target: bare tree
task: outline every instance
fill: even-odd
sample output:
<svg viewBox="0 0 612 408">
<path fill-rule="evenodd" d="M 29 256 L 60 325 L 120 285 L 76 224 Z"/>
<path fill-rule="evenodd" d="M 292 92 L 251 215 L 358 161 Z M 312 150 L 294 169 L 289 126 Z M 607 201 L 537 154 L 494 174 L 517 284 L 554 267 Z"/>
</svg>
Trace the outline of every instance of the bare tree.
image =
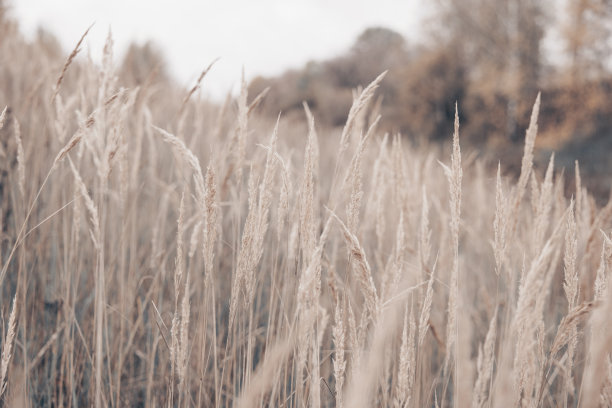
<svg viewBox="0 0 612 408">
<path fill-rule="evenodd" d="M 569 81 L 574 87 L 585 80 L 601 77 L 607 70 L 612 50 L 612 0 L 569 0 L 567 4 L 565 23 L 562 30 L 567 52 L 570 58 Z"/>
<path fill-rule="evenodd" d="M 523 113 L 518 104 L 533 100 L 538 90 L 542 62 L 540 45 L 544 34 L 544 16 L 542 3 L 534 0 L 441 0 L 440 4 L 443 17 L 441 20 L 447 32 L 447 40 L 460 50 L 472 88 L 477 92 L 497 94 L 502 95 L 506 102 L 506 136 L 512 139 L 517 137 L 517 118 Z"/>
</svg>

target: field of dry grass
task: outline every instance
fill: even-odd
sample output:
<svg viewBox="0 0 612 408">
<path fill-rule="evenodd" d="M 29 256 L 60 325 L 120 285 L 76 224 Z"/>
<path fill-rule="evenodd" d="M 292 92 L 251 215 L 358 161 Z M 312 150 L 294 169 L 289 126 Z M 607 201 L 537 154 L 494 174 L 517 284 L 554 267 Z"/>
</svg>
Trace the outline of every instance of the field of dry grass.
<svg viewBox="0 0 612 408">
<path fill-rule="evenodd" d="M 612 406 L 611 330 L 612 288 L 606 284 L 612 265 L 612 202 L 600 209 L 576 177 L 576 191 L 564 191 L 564 173 L 555 171 L 553 156 L 547 169 L 532 168 L 540 99 L 534 102 L 519 179 L 508 177 L 461 149 L 458 119 L 448 147 L 414 146 L 398 135 L 384 135 L 377 131 L 379 119 L 373 99 L 384 73 L 356 95 L 342 132 L 318 128 L 316 119 L 304 105 L 305 124 L 268 120 L 257 115 L 258 98 L 248 98 L 245 83 L 239 96 L 218 107 L 199 100 L 196 94 L 156 82 L 152 74 L 139 87 L 126 87 L 117 73 L 109 37 L 101 65 L 48 52 L 43 43 L 25 44 L 12 24 L 0 25 L 1 240 L 0 305 L 1 338 L 0 391 L 3 406 L 284 407 L 489 407 Z"/>
</svg>

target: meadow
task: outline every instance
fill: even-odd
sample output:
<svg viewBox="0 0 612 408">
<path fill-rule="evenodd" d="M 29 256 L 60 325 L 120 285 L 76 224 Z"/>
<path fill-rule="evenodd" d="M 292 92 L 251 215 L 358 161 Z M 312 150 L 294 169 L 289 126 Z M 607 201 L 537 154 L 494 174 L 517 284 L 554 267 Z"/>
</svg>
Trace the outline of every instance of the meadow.
<svg viewBox="0 0 612 408">
<path fill-rule="evenodd" d="M 184 90 L 158 78 L 154 68 L 132 87 L 115 60 L 110 35 L 98 65 L 80 53 L 81 41 L 69 56 L 56 51 L 42 36 L 32 43 L 23 40 L 14 24 L 0 24 L 1 253 L 0 290 L 1 341 L 0 396 L 3 406 L 282 407 L 571 407 L 612 406 L 612 331 L 609 326 L 612 302 L 608 278 L 612 264 L 612 202 L 600 207 L 584 187 L 577 162 L 573 189 L 567 189 L 564 172 L 556 170 L 553 154 L 546 169 L 533 167 L 539 108 L 548 102 L 537 96 L 525 134 L 519 177 L 503 174 L 497 159 L 485 159 L 462 149 L 459 115 L 446 144 L 415 144 L 399 134 L 383 134 L 375 91 L 385 79 L 384 72 L 353 93 L 353 103 L 343 128 L 321 127 L 305 103 L 301 121 L 279 115 L 276 121 L 258 113 L 258 105 L 267 94 L 250 95 L 243 79 L 241 93 L 218 106 L 200 98 L 197 90 L 204 85 L 208 66 L 191 89 Z"/>
</svg>

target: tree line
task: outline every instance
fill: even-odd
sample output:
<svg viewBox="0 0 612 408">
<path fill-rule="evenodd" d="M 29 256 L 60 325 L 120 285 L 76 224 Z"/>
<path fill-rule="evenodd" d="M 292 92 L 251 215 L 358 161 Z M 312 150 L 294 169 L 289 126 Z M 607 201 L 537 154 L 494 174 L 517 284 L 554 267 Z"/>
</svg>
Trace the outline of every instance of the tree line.
<svg viewBox="0 0 612 408">
<path fill-rule="evenodd" d="M 402 133 L 413 138 L 446 139 L 452 131 L 455 100 L 460 104 L 463 134 L 468 142 L 502 144 L 520 142 L 529 119 L 529 111 L 538 92 L 542 92 L 543 104 L 541 123 L 542 143 L 558 148 L 572 141 L 601 137 L 612 130 L 612 104 L 608 103 L 612 90 L 611 52 L 612 48 L 612 2 L 608 0 L 437 0 L 433 14 L 423 28 L 425 40 L 420 43 L 411 42 L 398 33 L 382 26 L 366 29 L 345 54 L 326 61 L 314 61 L 274 78 L 256 77 L 250 84 L 252 96 L 269 86 L 271 90 L 260 109 L 274 116 L 280 111 L 287 115 L 301 113 L 303 99 L 307 101 L 320 122 L 334 126 L 343 123 L 353 98 L 352 89 L 367 83 L 379 73 L 388 69 L 389 73 L 381 88 L 381 108 L 389 131 Z"/>
</svg>

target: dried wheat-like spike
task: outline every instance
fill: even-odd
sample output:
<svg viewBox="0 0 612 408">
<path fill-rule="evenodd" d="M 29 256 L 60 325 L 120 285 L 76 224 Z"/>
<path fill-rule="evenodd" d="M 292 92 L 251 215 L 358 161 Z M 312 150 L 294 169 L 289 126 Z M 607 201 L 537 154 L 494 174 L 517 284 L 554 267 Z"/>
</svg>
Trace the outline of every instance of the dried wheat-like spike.
<svg viewBox="0 0 612 408">
<path fill-rule="evenodd" d="M 218 235 L 218 230 L 219 219 L 218 221 L 219 212 L 217 198 L 217 187 L 215 170 L 210 163 L 206 172 L 206 191 L 204 199 L 205 213 L 203 252 L 205 262 L 206 280 L 207 284 L 210 284 L 213 271 L 213 267 L 215 243 Z"/>
<path fill-rule="evenodd" d="M 486 395 L 487 387 L 491 380 L 495 361 L 495 348 L 497 332 L 497 321 L 499 308 L 497 307 L 491 319 L 484 343 L 484 348 L 481 344 L 479 348 L 477 364 L 478 375 L 474 389 L 472 403 L 472 408 L 479 408 L 485 406 L 486 400 L 487 400 Z"/>
<path fill-rule="evenodd" d="M 184 267 L 183 248 L 183 238 L 185 226 L 184 221 L 185 204 L 184 202 L 185 194 L 186 193 L 182 192 L 179 207 L 179 216 L 177 222 L 177 240 L 176 247 L 175 270 L 174 282 L 175 286 L 175 309 L 178 302 L 180 287 L 182 283 L 182 277 L 185 266 Z"/>
<path fill-rule="evenodd" d="M 451 168 L 444 167 L 450 187 L 450 200 L 451 220 L 450 224 L 453 254 L 453 259 L 448 306 L 447 339 L 446 344 L 447 348 L 444 367 L 447 367 L 450 360 L 453 355 L 456 357 L 456 353 L 458 333 L 457 323 L 459 288 L 458 290 L 459 276 L 459 228 L 461 213 L 461 187 L 462 179 L 461 156 L 459 141 L 459 121 L 457 103 L 455 106 L 455 116 L 453 140 L 453 149 L 451 157 Z M 457 366 L 454 371 L 457 372 Z"/>
<path fill-rule="evenodd" d="M 399 407 L 410 406 L 415 377 L 416 354 L 415 343 L 416 325 L 412 313 L 408 311 L 408 306 L 406 306 L 404 320 L 404 325 L 402 333 L 402 340 L 400 350 L 400 355 L 398 371 L 398 381 L 395 406 Z"/>
<path fill-rule="evenodd" d="M 324 246 L 327 240 L 331 224 L 331 217 L 329 217 L 326 223 L 323 231 L 319 239 L 319 242 L 312 256 L 308 265 L 300 278 L 298 289 L 298 310 L 304 311 L 306 310 L 313 311 L 315 306 L 318 305 L 318 297 L 320 296 L 321 286 L 321 258 Z"/>
<path fill-rule="evenodd" d="M 373 318 L 377 317 L 380 306 L 376 288 L 373 279 L 371 270 L 364 250 L 356 236 L 350 232 L 347 226 L 339 219 L 335 213 L 331 212 L 332 217 L 337 221 L 342 228 L 346 243 L 349 249 L 351 259 L 354 265 L 354 270 L 359 284 L 364 296 L 368 310 Z"/>
<path fill-rule="evenodd" d="M 422 346 L 426 335 L 429 329 L 429 322 L 432 302 L 433 300 L 433 285 L 435 276 L 435 272 L 437 263 L 437 257 L 435 263 L 434 263 L 430 277 L 427 286 L 426 293 L 424 298 L 420 316 L 419 321 L 418 344 L 419 348 Z"/>
<path fill-rule="evenodd" d="M 4 123 L 5 123 L 8 106 L 5 106 L 5 107 L 0 114 L 0 130 L 4 127 Z"/>
<path fill-rule="evenodd" d="M 427 197 L 426 187 L 423 185 L 422 189 L 421 212 L 419 235 L 419 247 L 418 245 L 420 268 L 422 270 L 427 269 L 431 250 L 431 230 L 429 226 L 429 205 Z M 419 276 L 420 280 L 424 276 Z"/>
<path fill-rule="evenodd" d="M 344 406 L 343 393 L 344 378 L 346 369 L 345 352 L 345 312 L 343 308 L 343 301 L 339 299 L 336 302 L 334 320 L 334 326 L 332 330 L 333 339 L 335 352 L 333 361 L 335 384 L 335 395 L 336 407 L 341 408 Z"/>
<path fill-rule="evenodd" d="M 607 266 L 610 259 L 612 259 L 612 240 L 602 231 L 603 240 L 599 266 L 596 275 L 594 286 L 594 300 L 599 301 L 603 300 L 605 294 L 607 289 L 607 279 L 608 281 L 607 272 Z"/>
<path fill-rule="evenodd" d="M 179 336 L 181 316 L 178 305 L 182 286 L 184 268 L 183 249 L 184 221 L 184 191 L 181 195 L 179 207 L 179 216 L 177 222 L 177 238 L 175 264 L 174 285 L 174 313 L 172 321 L 170 333 L 171 337 L 170 344 L 170 380 L 169 391 L 170 393 L 169 400 L 173 401 L 174 383 L 175 373 L 180 374 L 182 369 L 180 365 L 179 357 L 181 346 Z M 183 293 L 184 297 L 189 294 Z"/>
<path fill-rule="evenodd" d="M 25 155 L 23 146 L 21 138 L 20 126 L 18 121 L 15 117 L 14 122 L 14 135 L 17 147 L 18 183 L 19 190 L 22 198 L 24 200 L 26 199 L 25 194 Z"/>
<path fill-rule="evenodd" d="M 497 179 L 496 186 L 496 207 L 494 223 L 494 252 L 496 267 L 496 273 L 499 277 L 502 269 L 506 254 L 507 215 L 508 209 L 504 196 L 501 178 L 501 164 L 498 163 Z"/>
<path fill-rule="evenodd" d="M 58 93 L 66 72 L 68 68 L 71 64 L 74 58 L 77 56 L 81 49 L 80 47 L 84 39 L 87 35 L 90 30 L 93 26 L 92 23 L 87 29 L 81 37 L 74 48 L 66 61 L 58 78 L 54 87 L 54 91 L 51 99 L 52 103 L 56 97 Z"/>
<path fill-rule="evenodd" d="M 278 130 L 279 120 L 276 124 L 271 137 L 266 160 L 263 179 L 259 187 L 259 198 L 257 202 L 257 189 L 252 169 L 249 179 L 249 210 L 242 237 L 240 250 L 238 256 L 238 268 L 234 277 L 230 305 L 230 323 L 235 317 L 238 297 L 238 288 L 242 282 L 244 285 L 244 290 L 247 297 L 247 306 L 251 305 L 254 299 L 256 282 L 254 275 L 255 269 L 263 255 L 264 245 L 264 240 L 268 227 L 268 218 L 272 195 L 271 189 L 277 165 L 276 152 L 276 145 L 278 138 Z"/>
<path fill-rule="evenodd" d="M 550 212 L 552 207 L 553 191 L 553 185 L 552 178 L 554 166 L 554 152 L 550 158 L 545 177 L 538 194 L 533 194 L 533 197 L 537 196 L 537 200 L 535 202 L 535 225 L 533 229 L 534 242 L 533 247 L 533 253 L 536 254 L 540 251 L 544 241 L 545 235 L 548 230 L 550 222 Z M 533 174 L 535 180 L 535 174 Z"/>
<path fill-rule="evenodd" d="M 101 234 L 98 210 L 95 204 L 90 196 L 84 183 L 78 171 L 69 157 L 69 163 L 79 191 L 85 202 L 86 208 L 89 214 L 93 230 L 91 232 L 91 237 L 95 247 L 99 250 L 102 244 L 101 239 Z"/>
<path fill-rule="evenodd" d="M 314 120 L 309 112 L 307 105 L 304 105 L 309 119 L 309 128 L 308 143 L 306 149 L 304 161 L 304 171 L 300 193 L 300 244 L 304 260 L 309 260 L 315 246 L 315 235 L 316 227 L 315 220 L 314 195 L 316 163 L 317 157 L 316 153 L 317 139 L 316 131 L 314 125 Z"/>
<path fill-rule="evenodd" d="M 79 132 L 74 135 L 68 142 L 60 151 L 54 160 L 52 168 L 53 167 L 55 167 L 81 140 L 83 135 Z"/>
<path fill-rule="evenodd" d="M 518 209 L 523 198 L 533 165 L 533 152 L 538 128 L 538 124 L 537 124 L 540 106 L 541 95 L 539 92 L 533 107 L 529 126 L 526 132 L 525 144 L 524 149 L 524 153 L 521 164 L 521 172 L 514 193 L 513 202 L 510 209 L 509 218 L 511 222 L 510 234 L 514 234 L 516 227 Z"/>
<path fill-rule="evenodd" d="M 363 195 L 362 184 L 362 176 L 361 163 L 364 150 L 367 142 L 374 130 L 380 119 L 380 115 L 369 128 L 365 136 L 361 139 L 358 147 L 349 167 L 350 171 L 348 175 L 350 190 L 350 199 L 346 209 L 347 215 L 347 226 L 353 234 L 357 234 L 357 227 L 359 219 L 359 212 L 361 207 L 361 203 Z"/>
<path fill-rule="evenodd" d="M 253 301 L 255 293 L 255 283 L 254 272 L 255 268 L 259 263 L 264 251 L 264 241 L 269 225 L 269 210 L 271 205 L 272 195 L 272 188 L 277 166 L 276 151 L 276 147 L 278 139 L 278 128 L 280 119 L 279 115 L 270 139 L 270 145 L 267 152 L 266 161 L 263 178 L 259 186 L 259 198 L 255 214 L 254 237 L 253 242 L 251 246 L 250 265 L 245 276 L 246 292 L 248 295 L 247 305 L 251 305 Z"/>
<path fill-rule="evenodd" d="M 568 304 L 569 311 L 575 307 L 578 300 L 579 292 L 578 272 L 576 267 L 577 253 L 577 229 L 576 225 L 574 201 L 572 200 L 569 211 L 570 213 L 567 222 L 565 240 L 564 265 L 564 272 L 565 278 L 563 286 Z"/>
<path fill-rule="evenodd" d="M 205 209 L 205 193 L 206 189 L 202 170 L 198 159 L 192 151 L 186 146 L 184 142 L 176 136 L 156 126 L 151 126 L 161 134 L 163 139 L 168 143 L 174 147 L 186 163 L 191 167 L 194 172 L 196 194 L 200 208 Z"/>
<path fill-rule="evenodd" d="M 591 333 L 590 340 L 587 347 L 587 357 L 583 377 L 581 395 L 581 407 L 593 408 L 601 406 L 600 401 L 603 384 L 607 377 L 608 359 L 610 351 L 612 351 L 612 331 L 610 327 L 610 315 L 612 312 L 612 286 L 608 286 L 602 302 L 593 312 L 590 321 L 590 329 Z"/>
<path fill-rule="evenodd" d="M 181 306 L 181 317 L 179 339 L 179 347 L 177 359 L 177 365 L 179 372 L 180 385 L 183 390 L 186 385 L 189 361 L 189 343 L 188 338 L 190 314 L 190 296 L 189 292 L 190 278 L 189 272 L 187 272 Z"/>
<path fill-rule="evenodd" d="M 514 394 L 516 398 L 515 402 L 519 403 L 523 397 L 528 401 L 534 397 L 532 391 L 535 386 L 537 366 L 537 343 L 536 338 L 541 318 L 541 311 L 538 306 L 545 283 L 545 270 L 548 263 L 554 256 L 555 243 L 553 241 L 556 231 L 543 247 L 538 257 L 533 260 L 531 266 L 522 279 L 519 289 L 519 295 L 513 325 L 516 336 L 516 341 L 513 373 L 515 385 Z"/>
<path fill-rule="evenodd" d="M 202 81 L 206 75 L 210 70 L 215 63 L 219 60 L 219 56 L 211 62 L 201 73 L 196 81 L 195 85 L 193 86 L 185 97 L 178 112 L 178 117 L 182 114 L 188 102 L 191 97 L 200 87 Z"/>
<path fill-rule="evenodd" d="M 250 104 L 248 108 L 247 115 L 250 115 L 257 107 L 262 101 L 269 92 L 271 87 L 267 87 L 257 95 Z"/>
<path fill-rule="evenodd" d="M 7 388 L 8 372 L 9 365 L 11 360 L 16 339 L 16 327 L 17 323 L 16 316 L 17 313 L 16 302 L 17 293 L 13 299 L 11 312 L 9 318 L 8 326 L 2 350 L 2 354 L 0 368 L 0 396 L 1 398 Z"/>
<path fill-rule="evenodd" d="M 575 160 L 575 173 L 576 195 L 576 212 L 578 220 L 582 220 L 583 203 L 582 190 L 582 182 L 580 173 L 580 169 L 578 160 Z"/>
<path fill-rule="evenodd" d="M 282 173 L 281 171 L 282 182 L 280 194 L 277 215 L 277 239 L 280 243 L 281 238 L 281 234 L 284 226 L 286 217 L 289 209 L 289 198 L 292 192 L 292 186 L 291 179 L 288 167 L 286 165 L 279 155 L 279 160 L 281 164 Z"/>
<path fill-rule="evenodd" d="M 314 352 L 318 354 L 318 347 L 315 351 L 311 346 L 312 342 L 315 341 L 317 315 L 319 311 L 319 300 L 321 289 L 321 260 L 323 249 L 327 239 L 331 224 L 331 217 L 329 217 L 326 223 L 318 244 L 313 253 L 307 267 L 302 274 L 300 278 L 297 292 L 298 304 L 297 310 L 299 326 L 298 333 L 297 370 L 299 383 L 302 379 L 302 374 L 306 365 L 307 358 L 310 349 L 310 354 L 313 358 L 311 371 L 318 371 L 318 358 L 313 356 Z M 318 387 L 318 376 L 311 379 L 311 387 Z M 311 394 L 311 398 L 317 399 L 317 395 Z M 301 386 L 298 386 L 298 391 L 301 395 Z"/>
<path fill-rule="evenodd" d="M 237 313 L 239 295 L 242 290 L 247 296 L 246 287 L 250 285 L 254 287 L 254 282 L 250 283 L 246 282 L 248 277 L 252 275 L 250 271 L 254 264 L 253 254 L 256 237 L 257 213 L 256 203 L 257 197 L 257 187 L 254 174 L 251 168 L 248 184 L 248 214 L 243 229 L 240 249 L 238 253 L 238 259 L 237 268 L 233 276 L 233 283 L 231 288 L 229 326 L 232 327 Z"/>
<path fill-rule="evenodd" d="M 367 107 L 375 92 L 387 73 L 387 71 L 384 71 L 362 91 L 358 98 L 354 101 L 349 112 L 347 120 L 342 132 L 340 144 L 340 150 L 339 157 L 348 147 L 349 137 L 351 134 L 357 117 L 361 111 Z"/>
<path fill-rule="evenodd" d="M 357 326 L 354 311 L 350 301 L 347 297 L 345 301 L 347 313 L 347 321 L 348 325 L 347 330 L 348 335 L 349 345 L 351 360 L 351 375 L 355 377 L 355 373 L 359 370 L 361 357 L 362 346 L 360 343 L 357 332 Z"/>
<path fill-rule="evenodd" d="M 598 306 L 601 302 L 584 302 L 571 310 L 561 321 L 558 327 L 557 332 L 552 344 L 550 351 L 551 359 L 566 345 L 570 345 L 574 341 L 575 341 L 578 334 L 576 327 L 580 321 L 588 316 L 594 308 Z M 571 365 L 568 370 L 571 370 Z"/>
</svg>

